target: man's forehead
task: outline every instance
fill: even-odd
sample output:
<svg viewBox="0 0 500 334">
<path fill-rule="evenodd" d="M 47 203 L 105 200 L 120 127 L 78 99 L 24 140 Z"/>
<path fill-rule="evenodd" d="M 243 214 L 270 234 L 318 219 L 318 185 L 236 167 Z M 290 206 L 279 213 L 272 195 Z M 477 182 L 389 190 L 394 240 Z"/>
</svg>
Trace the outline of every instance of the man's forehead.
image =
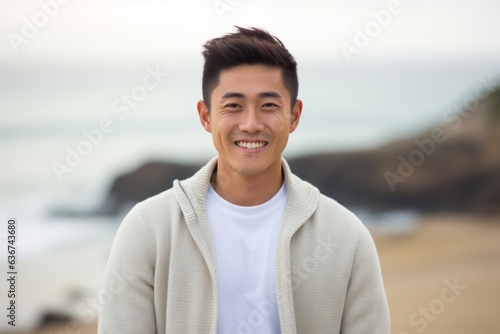
<svg viewBox="0 0 500 334">
<path fill-rule="evenodd" d="M 217 86 L 215 87 L 214 91 L 221 95 L 225 95 L 233 93 L 240 93 L 246 95 L 267 95 L 267 97 L 272 97 L 277 94 L 281 97 L 286 94 L 287 90 L 284 84 L 280 68 L 262 65 L 242 65 L 221 71 Z"/>
<path fill-rule="evenodd" d="M 266 81 L 270 80 L 275 81 L 281 81 L 282 77 L 282 72 L 281 68 L 274 66 L 255 64 L 257 65 L 239 65 L 234 67 L 223 69 L 220 73 L 219 80 L 234 80 L 239 81 L 252 80 L 256 80 L 261 79 Z"/>
</svg>

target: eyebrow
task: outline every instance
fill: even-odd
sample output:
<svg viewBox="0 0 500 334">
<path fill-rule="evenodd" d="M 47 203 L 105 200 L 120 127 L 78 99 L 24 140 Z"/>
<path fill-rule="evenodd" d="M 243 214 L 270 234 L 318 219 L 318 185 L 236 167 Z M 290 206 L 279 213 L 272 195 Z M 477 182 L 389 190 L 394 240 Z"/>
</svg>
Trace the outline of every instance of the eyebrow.
<svg viewBox="0 0 500 334">
<path fill-rule="evenodd" d="M 235 92 L 229 92 L 225 94 L 224 94 L 221 99 L 236 98 L 243 98 L 245 97 L 244 94 Z"/>
<path fill-rule="evenodd" d="M 274 98 L 278 98 L 282 99 L 282 96 L 278 93 L 274 91 L 265 91 L 267 92 L 262 92 L 258 94 L 258 97 L 261 98 L 269 97 Z M 235 92 L 229 92 L 225 94 L 224 94 L 221 99 L 236 98 L 245 98 L 245 95 L 241 93 Z"/>
</svg>

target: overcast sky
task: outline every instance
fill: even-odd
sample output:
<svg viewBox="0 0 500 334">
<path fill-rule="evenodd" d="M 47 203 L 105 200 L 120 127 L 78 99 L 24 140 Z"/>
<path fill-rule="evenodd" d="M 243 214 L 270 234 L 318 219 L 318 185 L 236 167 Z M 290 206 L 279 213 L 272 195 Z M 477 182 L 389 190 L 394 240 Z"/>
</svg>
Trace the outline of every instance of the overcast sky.
<svg viewBox="0 0 500 334">
<path fill-rule="evenodd" d="M 500 59 L 500 0 L 454 0 L 324 1 L 320 0 L 304 1 L 208 0 L 173 1 L 145 0 L 72 0 L 54 7 L 56 0 L 22 1 L 16 0 L 1 0 L 0 5 L 0 62 L 8 63 L 17 62 L 113 62 L 156 61 L 160 59 L 199 59 L 202 44 L 207 40 L 233 30 L 232 25 L 264 27 L 282 40 L 292 53 L 302 57 L 312 57 L 346 61 L 341 49 L 342 44 L 355 46 L 356 31 L 372 28 L 369 46 L 358 48 L 359 53 L 351 54 L 351 60 L 362 59 L 482 58 Z M 52 11 L 51 16 L 44 13 L 41 4 L 46 4 L 47 11 Z M 378 12 L 383 24 L 377 23 L 374 14 Z M 35 24 L 35 33 L 25 26 Z M 379 13 L 391 13 L 390 18 Z"/>
</svg>

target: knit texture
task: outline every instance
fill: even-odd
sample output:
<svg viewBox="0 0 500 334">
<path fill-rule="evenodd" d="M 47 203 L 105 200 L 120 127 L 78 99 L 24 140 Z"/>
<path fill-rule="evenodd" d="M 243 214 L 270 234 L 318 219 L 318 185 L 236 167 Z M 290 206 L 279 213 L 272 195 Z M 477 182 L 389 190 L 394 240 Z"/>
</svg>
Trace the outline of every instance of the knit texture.
<svg viewBox="0 0 500 334">
<path fill-rule="evenodd" d="M 211 176 L 217 161 L 216 157 L 189 179 L 174 182 L 173 188 L 137 204 L 124 219 L 116 235 L 108 261 L 100 302 L 98 334 L 172 333 L 216 334 L 217 316 L 217 291 L 215 277 L 215 257 L 205 209 L 205 201 Z M 276 254 L 276 292 L 282 333 L 319 334 L 323 333 L 390 334 L 388 308 L 376 248 L 368 231 L 355 215 L 335 201 L 319 193 L 318 189 L 292 174 L 284 158 L 282 162 L 288 196 L 286 208 L 278 238 Z M 254 333 L 259 333 L 259 329 L 254 327 Z"/>
</svg>

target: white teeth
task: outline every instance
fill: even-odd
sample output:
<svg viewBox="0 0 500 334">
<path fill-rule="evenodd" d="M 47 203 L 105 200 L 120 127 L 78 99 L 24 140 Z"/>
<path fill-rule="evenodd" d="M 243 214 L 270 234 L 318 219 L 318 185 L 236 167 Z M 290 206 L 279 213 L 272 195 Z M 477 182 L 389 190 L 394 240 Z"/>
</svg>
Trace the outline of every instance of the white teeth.
<svg viewBox="0 0 500 334">
<path fill-rule="evenodd" d="M 237 146 L 244 148 L 251 149 L 261 148 L 262 147 L 266 145 L 266 142 L 245 142 L 240 141 L 236 142 Z"/>
</svg>

